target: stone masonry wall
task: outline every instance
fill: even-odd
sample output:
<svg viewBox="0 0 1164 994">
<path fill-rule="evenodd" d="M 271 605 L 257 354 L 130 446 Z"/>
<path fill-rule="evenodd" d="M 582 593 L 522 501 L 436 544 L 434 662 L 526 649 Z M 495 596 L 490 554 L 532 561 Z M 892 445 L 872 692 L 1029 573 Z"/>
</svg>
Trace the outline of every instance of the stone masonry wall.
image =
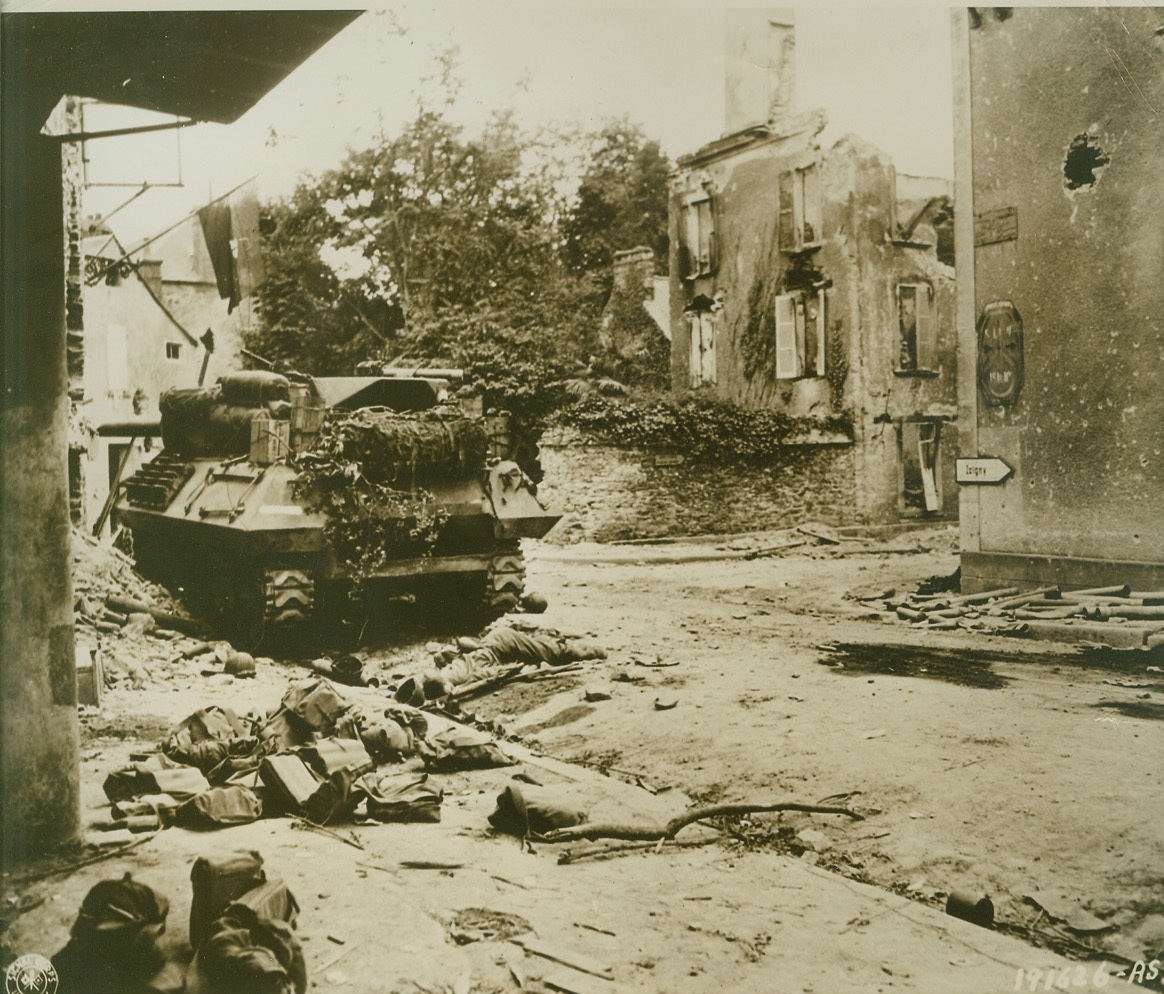
<svg viewBox="0 0 1164 994">
<path fill-rule="evenodd" d="M 787 448 L 777 464 L 759 467 L 725 467 L 683 461 L 680 465 L 665 465 L 678 457 L 609 445 L 588 444 L 575 437 L 549 433 L 541 442 L 541 462 L 546 474 L 538 495 L 564 518 L 545 539 L 554 544 L 719 534 L 783 528 L 810 521 L 842 525 L 856 520 L 852 446 L 800 446 Z"/>
</svg>

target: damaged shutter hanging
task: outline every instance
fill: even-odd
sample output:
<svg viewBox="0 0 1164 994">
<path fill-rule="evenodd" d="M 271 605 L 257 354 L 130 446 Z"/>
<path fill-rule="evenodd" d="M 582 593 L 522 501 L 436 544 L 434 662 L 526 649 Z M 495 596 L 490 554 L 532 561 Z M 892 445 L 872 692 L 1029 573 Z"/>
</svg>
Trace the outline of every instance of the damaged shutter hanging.
<svg viewBox="0 0 1164 994">
<path fill-rule="evenodd" d="M 793 295 L 777 295 L 775 302 L 776 357 L 776 379 L 792 379 L 800 376 L 799 357 L 797 349 L 795 301 Z"/>
</svg>

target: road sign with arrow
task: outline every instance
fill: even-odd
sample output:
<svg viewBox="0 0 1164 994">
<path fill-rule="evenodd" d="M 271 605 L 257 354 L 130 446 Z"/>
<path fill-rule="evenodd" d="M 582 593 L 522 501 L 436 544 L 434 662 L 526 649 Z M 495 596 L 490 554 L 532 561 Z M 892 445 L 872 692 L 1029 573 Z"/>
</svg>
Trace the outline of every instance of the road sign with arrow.
<svg viewBox="0 0 1164 994">
<path fill-rule="evenodd" d="M 1000 485 L 1014 473 L 1014 469 L 1001 459 L 994 457 L 977 457 L 973 458 L 956 458 L 956 483 L 964 485 Z"/>
</svg>

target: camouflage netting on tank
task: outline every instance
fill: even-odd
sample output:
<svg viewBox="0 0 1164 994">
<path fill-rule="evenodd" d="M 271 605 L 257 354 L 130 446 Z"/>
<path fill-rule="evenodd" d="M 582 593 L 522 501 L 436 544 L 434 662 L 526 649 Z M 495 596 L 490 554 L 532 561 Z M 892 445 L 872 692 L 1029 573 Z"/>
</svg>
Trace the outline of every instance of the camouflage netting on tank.
<svg viewBox="0 0 1164 994">
<path fill-rule="evenodd" d="M 390 559 L 422 556 L 432 549 L 448 514 L 423 484 L 480 470 L 484 466 L 487 441 L 483 425 L 456 412 L 437 410 L 409 414 L 365 410 L 331 413 L 312 449 L 296 457 L 300 472 L 295 491 L 311 508 L 326 513 L 325 537 L 334 552 L 358 576 L 369 576 Z"/>
<path fill-rule="evenodd" d="M 361 410 L 331 413 L 315 445 L 305 459 L 307 463 L 318 458 L 359 466 L 362 475 L 373 481 L 407 489 L 416 484 L 478 472 L 484 464 L 488 441 L 482 421 L 468 417 L 454 409 L 438 408 L 412 413 Z"/>
</svg>

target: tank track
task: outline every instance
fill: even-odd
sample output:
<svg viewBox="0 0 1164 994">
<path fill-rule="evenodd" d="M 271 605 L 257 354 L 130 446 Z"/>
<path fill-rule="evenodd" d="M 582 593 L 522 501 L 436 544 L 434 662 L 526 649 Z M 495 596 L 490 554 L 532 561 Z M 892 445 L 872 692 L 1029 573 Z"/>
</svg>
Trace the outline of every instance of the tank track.
<svg viewBox="0 0 1164 994">
<path fill-rule="evenodd" d="M 487 576 L 484 606 L 491 614 L 503 614 L 514 609 L 519 605 L 524 589 L 525 572 L 524 561 L 519 540 L 511 540 L 497 546 L 491 559 Z"/>
<path fill-rule="evenodd" d="M 313 611 L 315 596 L 315 584 L 310 573 L 306 570 L 290 568 L 269 568 L 264 571 L 264 619 L 266 631 L 271 635 L 301 625 L 309 619 Z"/>
</svg>

